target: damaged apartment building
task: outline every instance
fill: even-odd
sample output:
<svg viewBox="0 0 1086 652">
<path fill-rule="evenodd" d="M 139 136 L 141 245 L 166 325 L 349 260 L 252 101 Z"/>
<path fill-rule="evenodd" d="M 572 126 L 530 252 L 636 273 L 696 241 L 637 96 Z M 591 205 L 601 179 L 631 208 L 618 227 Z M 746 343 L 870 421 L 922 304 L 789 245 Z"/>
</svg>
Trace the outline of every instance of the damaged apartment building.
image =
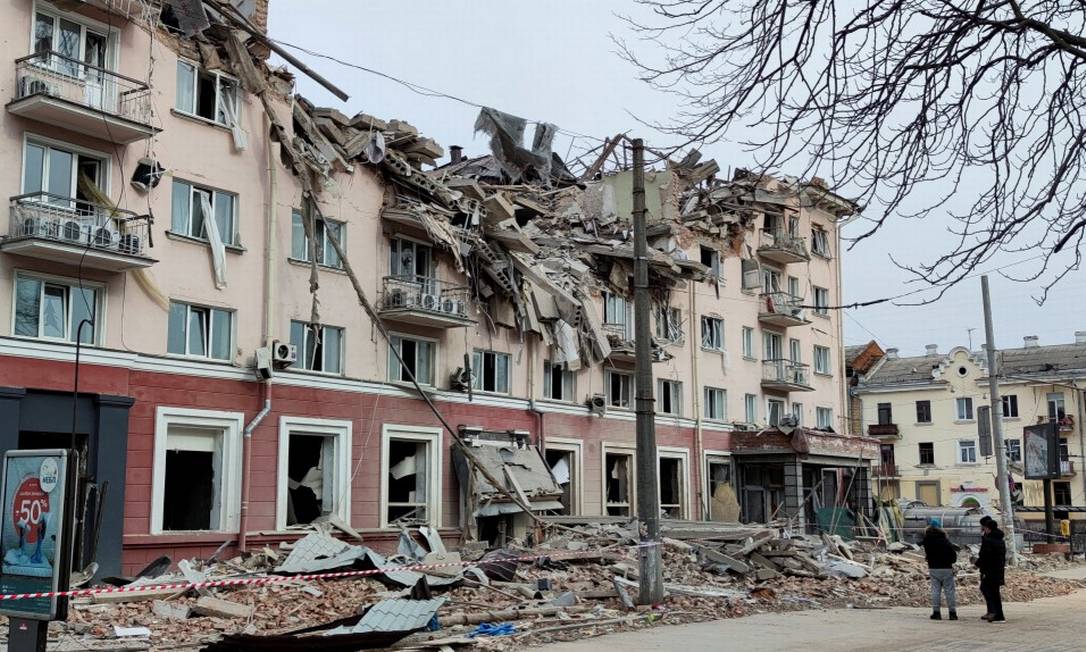
<svg viewBox="0 0 1086 652">
<path fill-rule="evenodd" d="M 294 74 L 306 74 L 346 101 L 344 93 L 266 38 L 267 0 L 16 0 L 2 10 L 14 36 L 2 44 L 9 69 L 4 129 L 9 222 L 0 246 L 0 287 L 11 296 L 0 342 L 0 422 L 4 448 L 69 447 L 82 453 L 82 525 L 77 565 L 97 560 L 101 574 L 128 572 L 165 553 L 185 557 L 297 538 L 300 526 L 325 519 L 392 546 L 403 526 L 431 525 L 447 540 L 501 542 L 529 525 L 524 513 L 628 517 L 636 515 L 632 301 L 631 172 L 625 164 L 626 140 L 616 135 L 579 161 L 565 161 L 550 148 L 558 128 L 487 108 L 478 113 L 479 155 L 442 147 L 406 121 L 319 107 L 294 93 Z M 660 503 L 666 518 L 761 522 L 782 518 L 813 524 L 824 510 L 866 504 L 866 467 L 878 450 L 845 428 L 841 319 L 840 224 L 858 210 L 819 181 L 722 171 L 694 150 L 679 159 L 663 159 L 647 174 Z M 282 69 L 268 64 L 272 50 L 289 63 Z"/>
</svg>

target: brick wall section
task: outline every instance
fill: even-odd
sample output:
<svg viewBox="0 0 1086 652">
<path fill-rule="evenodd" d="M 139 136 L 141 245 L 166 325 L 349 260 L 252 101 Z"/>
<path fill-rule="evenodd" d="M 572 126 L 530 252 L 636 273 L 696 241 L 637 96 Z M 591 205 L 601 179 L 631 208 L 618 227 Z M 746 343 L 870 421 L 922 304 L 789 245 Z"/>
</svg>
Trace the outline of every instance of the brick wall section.
<svg viewBox="0 0 1086 652">
<path fill-rule="evenodd" d="M 269 0 L 255 0 L 255 7 L 252 15 L 249 20 L 263 32 L 267 33 L 268 22 Z"/>
</svg>

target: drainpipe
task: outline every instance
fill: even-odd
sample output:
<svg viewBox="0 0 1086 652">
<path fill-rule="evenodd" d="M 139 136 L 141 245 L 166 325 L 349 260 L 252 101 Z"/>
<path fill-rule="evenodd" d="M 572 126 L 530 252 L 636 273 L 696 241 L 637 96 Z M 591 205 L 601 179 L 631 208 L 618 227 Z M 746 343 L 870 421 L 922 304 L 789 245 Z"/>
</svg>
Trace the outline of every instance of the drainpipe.
<svg viewBox="0 0 1086 652">
<path fill-rule="evenodd" d="M 696 469 L 697 482 L 695 493 L 699 508 L 699 515 L 702 520 L 709 520 L 709 511 L 705 500 L 704 489 L 705 485 L 704 468 L 702 417 L 701 399 L 702 395 L 699 370 L 699 353 L 700 349 L 695 342 L 694 324 L 696 316 L 696 294 L 697 288 L 694 283 L 689 283 L 689 315 L 688 340 L 690 344 L 693 384 L 692 388 L 695 423 L 695 463 L 691 465 Z"/>
<path fill-rule="evenodd" d="M 1077 422 L 1081 464 L 1084 466 L 1078 471 L 1082 475 L 1083 481 L 1084 497 L 1086 497 L 1086 440 L 1084 440 L 1084 434 L 1086 434 L 1086 424 L 1084 421 L 1083 390 L 1078 388 L 1078 379 L 1073 379 L 1072 383 L 1075 387 L 1076 401 L 1078 408 L 1078 420 Z"/>
<path fill-rule="evenodd" d="M 263 407 L 245 427 L 243 433 L 243 462 L 242 475 L 243 475 L 238 545 L 239 551 L 246 552 L 251 468 L 252 433 L 259 425 L 271 410 L 272 400 L 272 385 L 267 381 L 264 385 L 265 397 Z"/>
</svg>

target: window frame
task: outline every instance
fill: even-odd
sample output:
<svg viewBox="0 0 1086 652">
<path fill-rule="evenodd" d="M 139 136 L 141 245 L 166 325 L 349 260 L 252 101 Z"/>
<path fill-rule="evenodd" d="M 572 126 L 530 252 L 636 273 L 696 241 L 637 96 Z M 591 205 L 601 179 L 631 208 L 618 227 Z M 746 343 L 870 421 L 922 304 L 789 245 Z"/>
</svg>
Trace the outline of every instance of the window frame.
<svg viewBox="0 0 1086 652">
<path fill-rule="evenodd" d="M 956 422 L 971 422 L 976 420 L 976 414 L 972 397 L 957 397 L 955 400 L 955 416 Z M 964 412 L 965 416 L 963 416 L 963 406 L 966 408 Z"/>
<path fill-rule="evenodd" d="M 543 394 L 545 399 L 553 401 L 564 402 L 576 402 L 576 373 L 566 368 L 566 363 L 556 364 L 550 360 L 544 360 L 544 377 Z M 561 375 L 561 385 L 564 395 L 567 384 L 569 388 L 569 396 L 563 396 L 557 398 L 553 396 L 553 378 L 556 371 Z"/>
<path fill-rule="evenodd" d="M 185 353 L 170 352 L 170 326 L 172 320 L 168 315 L 167 334 L 167 355 L 198 360 L 205 360 L 231 363 L 236 357 L 237 310 L 233 309 L 187 302 L 170 298 L 170 313 L 172 313 L 174 304 L 184 306 L 186 310 L 185 316 L 183 337 L 185 344 Z M 205 344 L 205 355 L 190 353 L 190 339 L 189 332 L 192 310 L 195 309 L 207 311 L 207 322 Z M 224 313 L 230 316 L 230 332 L 227 344 L 228 358 L 215 357 L 212 352 L 214 340 L 214 312 Z"/>
<path fill-rule="evenodd" d="M 757 360 L 756 356 L 756 352 L 754 348 L 754 327 L 743 326 L 741 331 L 742 343 L 742 355 L 745 359 L 752 360 Z"/>
<path fill-rule="evenodd" d="M 1003 394 L 1001 397 L 1001 412 L 1003 418 L 1010 419 L 1019 418 L 1019 410 L 1017 394 Z"/>
<path fill-rule="evenodd" d="M 435 250 L 431 243 L 397 233 L 388 237 L 388 253 L 389 257 L 388 268 L 388 276 L 399 279 L 410 279 L 414 282 L 437 281 L 437 262 L 434 256 Z M 393 270 L 394 266 L 398 268 L 400 264 L 392 251 L 392 246 L 396 245 L 396 255 L 403 251 L 401 246 L 406 243 L 411 245 L 413 253 L 413 263 L 417 268 L 418 250 L 423 249 L 427 250 L 425 275 L 413 272 L 405 275 L 402 270 Z"/>
<path fill-rule="evenodd" d="M 346 221 L 336 220 L 325 216 L 324 221 L 317 219 L 314 224 L 319 240 L 317 248 L 317 265 L 330 269 L 343 270 L 343 262 L 338 256 L 329 238 L 325 223 L 331 223 L 338 231 L 338 241 L 341 247 L 346 251 L 346 233 L 347 225 Z M 289 259 L 296 262 L 309 263 L 309 244 L 304 225 L 304 214 L 298 209 L 291 209 L 291 251 Z M 295 243 L 295 236 L 300 235 L 302 239 L 301 243 Z M 299 247 L 302 254 L 301 257 L 294 255 Z M 336 259 L 335 263 L 329 263 L 330 256 Z M 299 222 L 296 227 L 295 221 Z"/>
<path fill-rule="evenodd" d="M 876 416 L 878 425 L 890 425 L 894 423 L 893 418 L 893 406 L 892 402 L 882 402 L 877 403 Z M 885 412 L 885 421 L 883 417 Z"/>
<path fill-rule="evenodd" d="M 978 452 L 976 440 L 968 439 L 958 439 L 958 453 L 959 451 L 958 462 L 959 465 L 976 465 Z M 965 459 L 970 456 L 973 459 Z"/>
<path fill-rule="evenodd" d="M 1008 461 L 1018 463 L 1022 462 L 1021 440 L 1018 438 L 1009 438 L 1004 441 Z"/>
<path fill-rule="evenodd" d="M 936 462 L 934 442 L 918 442 L 918 465 L 923 466 L 935 466 Z M 930 461 L 925 461 L 925 452 L 930 453 Z"/>
<path fill-rule="evenodd" d="M 175 72 L 176 79 L 174 93 L 175 95 L 172 110 L 183 116 L 229 129 L 235 126 L 219 120 L 219 116 L 222 112 L 222 88 L 224 79 L 232 83 L 235 90 L 233 100 L 233 113 L 236 118 L 240 118 L 241 98 L 243 88 L 238 78 L 220 71 L 203 68 L 199 63 L 184 57 L 178 57 Z M 201 73 L 215 77 L 215 118 L 211 119 L 197 113 L 199 104 L 199 84 Z M 181 80 L 180 69 L 183 65 L 192 69 L 192 85 L 190 89 L 193 105 L 188 108 L 179 107 L 181 96 L 179 90 Z"/>
<path fill-rule="evenodd" d="M 195 183 L 179 177 L 173 177 L 171 184 L 170 234 L 199 241 L 205 243 L 211 243 L 207 233 L 207 224 L 206 219 L 200 224 L 203 235 L 193 234 L 193 212 L 196 208 L 198 201 L 197 191 L 210 194 L 210 206 L 218 227 L 217 205 L 220 197 L 229 197 L 231 201 L 231 223 L 229 231 L 230 239 L 222 241 L 225 247 L 237 249 L 241 247 L 239 217 L 239 195 L 229 191 Z M 188 186 L 188 214 L 185 219 L 184 232 L 174 229 L 177 219 L 174 213 L 175 208 L 174 199 L 179 185 Z"/>
<path fill-rule="evenodd" d="M 819 375 L 832 376 L 831 349 L 827 347 L 815 344 L 813 347 L 814 372 Z"/>
<path fill-rule="evenodd" d="M 392 526 L 388 520 L 389 498 L 388 467 L 390 451 L 390 445 L 393 440 L 423 442 L 429 445 L 427 476 L 429 494 L 427 498 L 427 524 L 432 527 L 440 527 L 442 523 L 442 480 L 441 475 L 442 467 L 442 429 L 438 427 L 430 427 L 390 424 L 382 424 L 381 455 L 379 465 L 380 484 L 379 489 L 379 528 L 384 529 L 400 529 L 396 526 Z"/>
<path fill-rule="evenodd" d="M 812 286 L 814 303 L 814 314 L 824 317 L 829 317 L 830 292 L 829 289 L 817 286 Z"/>
<path fill-rule="evenodd" d="M 812 253 L 826 259 L 832 259 L 832 254 L 829 243 L 828 231 L 820 225 L 812 224 L 811 229 L 811 249 Z"/>
<path fill-rule="evenodd" d="M 149 531 L 151 535 L 178 536 L 190 536 L 195 532 L 210 532 L 237 533 L 240 520 L 242 460 L 240 456 L 245 413 L 164 406 L 156 407 L 152 468 L 151 507 Z M 163 530 L 166 459 L 169 426 L 174 424 L 184 426 L 222 430 L 221 439 L 222 451 L 220 472 L 222 480 L 220 486 L 220 522 L 218 528 L 194 531 Z"/>
<path fill-rule="evenodd" d="M 708 351 L 721 352 L 726 350 L 725 338 L 724 335 L 725 323 L 723 318 L 711 315 L 702 315 L 700 318 L 700 343 L 702 350 Z M 709 345 L 706 344 L 706 335 L 709 334 Z"/>
<path fill-rule="evenodd" d="M 658 502 L 662 508 L 662 483 L 660 473 L 660 464 L 663 459 L 679 460 L 680 465 L 680 492 L 682 496 L 682 501 L 679 518 L 684 519 L 689 518 L 692 508 L 690 487 L 691 483 L 690 452 L 687 448 L 668 446 L 657 446 L 657 462 L 656 466 L 657 480 Z"/>
<path fill-rule="evenodd" d="M 578 439 L 547 436 L 544 442 L 544 461 L 546 451 L 551 450 L 570 454 L 574 464 L 571 474 L 573 486 L 570 493 L 572 499 L 570 507 L 571 515 L 580 515 L 584 513 L 583 501 L 585 480 L 583 451 L 584 443 Z"/>
<path fill-rule="evenodd" d="M 334 485 L 333 494 L 337 501 L 333 509 L 326 512 L 338 517 L 345 523 L 350 523 L 351 502 L 351 459 L 353 422 L 349 420 L 326 419 L 281 415 L 279 421 L 279 433 L 277 458 L 276 503 L 276 531 L 283 531 L 287 529 L 287 509 L 289 454 L 289 443 L 292 435 L 306 435 L 326 437 L 333 439 L 333 457 L 334 467 L 331 471 Z"/>
<path fill-rule="evenodd" d="M 411 384 L 410 379 L 403 379 L 401 370 L 401 377 L 397 379 L 392 378 L 393 365 L 399 366 L 399 362 L 393 352 L 394 340 L 407 340 L 417 343 L 427 343 L 429 352 L 429 367 L 431 378 L 427 380 L 415 378 L 419 385 L 429 387 L 436 387 L 437 370 L 436 365 L 438 358 L 438 340 L 407 333 L 393 331 L 389 333 L 386 377 L 391 384 Z"/>
<path fill-rule="evenodd" d="M 607 406 L 610 409 L 634 409 L 635 394 L 634 387 L 634 374 L 630 372 L 621 371 L 611 368 L 605 369 L 604 387 L 605 391 L 604 393 Z M 626 390 L 626 405 L 617 405 L 612 401 L 611 390 L 611 378 L 616 375 L 625 378 Z"/>
<path fill-rule="evenodd" d="M 631 302 L 624 296 L 608 291 L 602 291 L 603 309 L 603 322 L 604 326 L 613 328 L 618 327 L 622 327 L 622 335 L 627 339 L 631 339 L 632 317 L 631 313 L 632 309 Z M 615 321 L 611 319 L 620 311 L 622 314 L 622 321 Z"/>
<path fill-rule="evenodd" d="M 816 409 L 816 427 L 819 429 L 832 429 L 833 427 L 834 419 L 833 408 L 831 407 L 818 406 Z"/>
<path fill-rule="evenodd" d="M 744 415 L 745 423 L 754 424 L 758 424 L 757 401 L 757 395 L 748 393 L 744 395 Z"/>
<path fill-rule="evenodd" d="M 491 394 L 507 395 L 512 393 L 512 358 L 509 353 L 487 349 L 473 349 L 472 356 L 472 369 L 471 374 L 473 391 Z M 486 359 L 488 355 L 494 357 L 494 382 L 496 386 L 492 389 L 488 389 L 483 386 L 485 381 L 481 370 L 486 366 Z M 505 360 L 505 389 L 500 389 L 497 385 L 499 376 L 498 369 L 498 360 Z M 476 356 L 479 356 L 480 367 L 476 368 Z"/>
<path fill-rule="evenodd" d="M 932 416 L 932 407 L 930 398 L 923 400 L 919 400 L 915 401 L 916 421 L 917 424 L 929 424 L 933 423 Z M 921 420 L 921 407 L 922 403 L 925 406 L 927 418 L 926 420 Z"/>
<path fill-rule="evenodd" d="M 770 426 L 779 426 L 781 419 L 788 415 L 787 410 L 787 401 L 777 398 L 766 397 L 766 423 Z M 774 406 L 777 406 L 776 415 L 776 423 L 774 423 Z"/>
<path fill-rule="evenodd" d="M 683 397 L 682 382 L 663 378 L 657 378 L 657 387 L 658 397 L 656 402 L 659 407 L 657 414 L 675 417 L 681 417 L 683 412 L 682 407 Z M 663 398 L 666 394 L 673 410 L 669 411 L 664 411 L 664 402 Z"/>
<path fill-rule="evenodd" d="M 629 517 L 637 517 L 637 453 L 635 445 L 620 443 L 605 442 L 601 443 L 600 459 L 601 463 L 600 470 L 601 505 L 603 515 L 608 515 L 607 511 L 610 505 L 619 506 L 626 505 Z M 609 503 L 607 491 L 608 476 L 606 459 L 608 455 L 629 456 L 629 474 L 627 480 L 627 503 Z"/>
<path fill-rule="evenodd" d="M 12 275 L 10 332 L 13 337 L 23 339 L 58 343 L 75 344 L 71 312 L 72 290 L 79 290 L 79 282 L 60 276 L 39 273 L 15 268 Z M 38 336 L 18 335 L 16 328 L 18 313 L 18 285 L 21 278 L 40 282 L 38 321 Z M 44 308 L 44 294 L 47 285 L 61 286 L 66 288 L 65 307 L 65 337 L 61 338 L 50 337 L 42 335 L 43 319 L 41 312 Z M 83 281 L 83 290 L 93 290 L 95 294 L 95 304 L 93 308 L 94 323 L 90 342 L 82 342 L 79 346 L 102 346 L 106 327 L 106 299 L 109 287 L 105 284 L 93 281 Z"/>
<path fill-rule="evenodd" d="M 710 421 L 721 422 L 726 422 L 728 417 L 727 394 L 727 390 L 723 388 L 705 386 L 703 389 L 703 418 Z M 720 414 L 712 417 L 710 408 L 715 402 L 712 398 L 713 393 L 719 393 L 720 402 Z"/>
<path fill-rule="evenodd" d="M 655 332 L 656 338 L 672 343 L 681 343 L 684 339 L 684 335 L 682 325 L 682 314 L 681 307 L 658 305 L 655 312 Z"/>
<path fill-rule="evenodd" d="M 719 281 L 723 278 L 722 269 L 722 258 L 718 249 L 699 244 L 699 262 L 709 267 L 706 280 L 715 280 Z M 704 260 L 707 252 L 709 255 L 710 263 L 706 264 Z"/>
<path fill-rule="evenodd" d="M 345 328 L 326 324 L 319 324 L 321 333 L 318 337 L 321 342 L 321 349 L 322 357 L 320 370 L 308 367 L 308 358 L 307 354 L 309 338 L 313 332 L 313 324 L 305 321 L 291 319 L 290 324 L 290 340 L 297 348 L 301 364 L 297 365 L 297 369 L 313 373 L 318 373 L 336 376 L 345 375 L 345 349 L 346 343 Z M 327 371 L 329 350 L 324 341 L 324 334 L 326 329 L 332 329 L 339 332 L 339 338 L 338 349 L 335 353 L 337 358 L 338 371 Z M 294 326 L 299 324 L 302 328 L 302 342 L 294 342 Z"/>
<path fill-rule="evenodd" d="M 21 157 L 21 172 L 19 186 L 20 194 L 28 194 L 26 188 L 28 165 L 28 146 L 33 145 L 49 150 L 53 149 L 61 151 L 72 156 L 71 180 L 68 198 L 72 201 L 68 204 L 74 210 L 78 185 L 78 157 L 82 156 L 98 160 L 101 177 L 98 184 L 99 188 L 108 195 L 111 191 L 113 159 L 111 153 L 86 147 L 55 138 L 27 131 L 23 135 Z M 42 184 L 42 192 L 46 192 L 45 183 L 50 158 L 47 153 L 43 155 Z M 63 208 L 61 204 L 54 203 L 51 205 Z"/>
<path fill-rule="evenodd" d="M 51 5 L 42 2 L 34 1 L 31 14 L 30 27 L 29 54 L 36 54 L 37 26 L 37 15 L 42 14 L 54 20 L 51 48 L 52 52 L 61 52 L 57 48 L 59 21 L 63 20 L 81 26 L 78 56 L 74 57 L 84 66 L 86 57 L 87 33 L 91 32 L 105 39 L 106 48 L 105 53 L 105 63 L 102 67 L 111 72 L 116 72 L 118 65 L 118 51 L 117 42 L 119 35 L 119 29 L 97 20 L 72 12 L 65 12 Z M 63 71 L 54 70 L 57 74 L 66 75 Z"/>
</svg>

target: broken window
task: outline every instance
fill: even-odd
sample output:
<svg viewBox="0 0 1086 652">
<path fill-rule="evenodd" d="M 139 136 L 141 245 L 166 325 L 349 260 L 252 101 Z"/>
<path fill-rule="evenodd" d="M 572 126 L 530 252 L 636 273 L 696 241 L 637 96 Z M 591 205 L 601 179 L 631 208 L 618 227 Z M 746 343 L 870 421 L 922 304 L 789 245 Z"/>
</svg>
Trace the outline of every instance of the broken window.
<svg viewBox="0 0 1086 652">
<path fill-rule="evenodd" d="M 59 282 L 26 275 L 20 272 L 16 276 L 14 332 L 16 336 L 74 341 L 79 337 L 82 343 L 89 344 L 96 342 L 97 326 L 94 321 L 99 309 L 99 290 L 86 284 L 81 287 L 75 283 Z"/>
<path fill-rule="evenodd" d="M 701 328 L 701 345 L 703 349 L 718 351 L 724 350 L 724 323 L 722 319 L 716 317 L 702 316 L 700 320 Z"/>
<path fill-rule="evenodd" d="M 237 197 L 233 194 L 196 185 L 174 178 L 172 194 L 171 219 L 171 232 L 177 234 L 208 241 L 207 227 L 209 220 L 213 222 L 222 242 L 227 245 L 238 245 L 238 237 L 236 225 Z"/>
<path fill-rule="evenodd" d="M 575 498 L 577 494 L 579 481 L 576 454 L 574 450 L 560 449 L 555 449 L 548 446 L 545 452 L 545 460 L 555 480 L 562 489 L 561 502 L 563 506 L 561 510 L 555 510 L 559 514 L 571 515 L 575 513 Z"/>
<path fill-rule="evenodd" d="M 667 341 L 674 342 L 681 341 L 683 336 L 682 329 L 681 309 L 668 306 L 658 306 L 656 310 L 656 337 Z"/>
<path fill-rule="evenodd" d="M 423 440 L 412 438 L 392 437 L 388 438 L 384 472 L 387 477 L 387 501 L 385 515 L 385 525 L 428 524 L 432 522 L 435 496 L 431 495 L 432 457 L 436 454 L 435 447 L 436 438 Z"/>
<path fill-rule="evenodd" d="M 389 379 L 393 382 L 410 382 L 412 373 L 418 383 L 424 385 L 433 385 L 434 379 L 434 352 L 435 344 L 431 341 L 394 335 L 390 337 L 389 368 Z M 396 357 L 395 352 L 399 352 L 402 362 Z"/>
<path fill-rule="evenodd" d="M 812 252 L 823 257 L 830 257 L 830 250 L 828 242 L 828 237 L 826 231 L 822 228 L 818 226 L 812 226 Z"/>
<path fill-rule="evenodd" d="M 170 424 L 167 430 L 162 498 L 161 527 L 162 531 L 182 531 L 223 530 L 223 429 L 209 428 L 177 424 Z"/>
<path fill-rule="evenodd" d="M 629 304 L 624 297 L 608 292 L 603 292 L 604 304 L 604 323 L 621 332 L 622 336 L 629 339 L 630 335 L 629 329 L 630 325 L 629 312 Z"/>
<path fill-rule="evenodd" d="M 332 373 L 342 373 L 343 344 L 343 329 L 331 326 L 310 324 L 305 322 L 291 320 L 291 343 L 300 351 L 298 366 L 302 369 Z"/>
<path fill-rule="evenodd" d="M 684 459 L 679 457 L 661 456 L 658 461 L 659 489 L 659 502 L 664 518 L 678 519 L 683 518 L 685 510 L 685 498 L 683 489 L 685 482 Z"/>
<path fill-rule="evenodd" d="M 721 275 L 720 255 L 718 250 L 705 246 L 700 246 L 700 262 L 709 268 L 708 275 L 710 279 L 720 279 Z"/>
<path fill-rule="evenodd" d="M 726 402 L 726 390 L 712 387 L 704 387 L 704 415 L 706 419 L 721 421 L 725 421 L 727 417 Z"/>
<path fill-rule="evenodd" d="M 606 513 L 610 516 L 631 516 L 633 512 L 633 502 L 632 498 L 633 490 L 633 457 L 632 453 L 607 452 L 605 457 L 606 507 Z"/>
<path fill-rule="evenodd" d="M 742 290 L 754 290 L 760 288 L 762 282 L 760 267 L 757 261 L 750 259 L 741 259 L 742 283 Z"/>
<path fill-rule="evenodd" d="M 767 267 L 762 267 L 762 285 L 763 291 L 767 293 L 780 291 L 781 283 L 781 273 L 777 270 Z"/>
<path fill-rule="evenodd" d="M 544 398 L 560 401 L 575 401 L 574 373 L 564 368 L 563 364 L 555 364 L 549 361 L 544 361 Z"/>
<path fill-rule="evenodd" d="M 402 238 L 391 238 L 390 243 L 390 275 L 404 280 L 424 282 L 433 279 L 434 274 L 432 251 L 430 247 L 414 241 Z"/>
<path fill-rule="evenodd" d="M 765 213 L 763 219 L 763 226 L 765 231 L 774 234 L 780 229 L 780 218 L 777 214 Z"/>
<path fill-rule="evenodd" d="M 222 309 L 197 306 L 171 300 L 170 305 L 168 332 L 168 353 L 224 360 L 232 360 L 233 312 Z"/>
<path fill-rule="evenodd" d="M 509 393 L 510 389 L 509 379 L 510 369 L 510 358 L 509 354 L 491 351 L 484 351 L 476 350 L 473 355 L 472 366 L 472 374 L 473 390 L 500 393 Z"/>
<path fill-rule="evenodd" d="M 607 390 L 607 397 L 608 405 L 613 407 L 628 408 L 632 406 L 633 402 L 633 378 L 632 374 L 610 370 L 605 371 L 605 379 Z"/>
<path fill-rule="evenodd" d="M 322 434 L 292 432 L 289 436 L 287 456 L 287 504 L 286 525 L 307 524 L 320 517 L 336 512 L 335 479 L 335 437 Z"/>
<path fill-rule="evenodd" d="M 234 127 L 238 113 L 238 84 L 236 80 L 216 71 L 205 70 L 192 63 L 179 59 L 177 63 L 177 89 L 175 109 L 181 113 L 200 118 L 228 127 Z"/>
<path fill-rule="evenodd" d="M 1005 442 L 1007 459 L 1011 462 L 1021 463 L 1022 459 L 1021 444 L 1021 439 L 1007 439 Z"/>
<path fill-rule="evenodd" d="M 332 243 L 332 236 L 344 248 L 346 227 L 344 223 L 326 219 L 325 221 L 315 220 L 316 260 L 318 264 L 338 269 L 342 269 L 342 263 Z M 291 258 L 299 261 L 310 262 L 309 249 L 309 240 L 305 232 L 304 217 L 301 211 L 296 210 L 292 211 L 292 239 Z"/>
<path fill-rule="evenodd" d="M 681 382 L 661 379 L 658 382 L 658 393 L 657 404 L 659 407 L 658 412 L 662 414 L 681 416 Z"/>
<path fill-rule="evenodd" d="M 767 423 L 771 426 L 778 426 L 785 413 L 785 403 L 783 400 L 775 399 L 767 399 Z"/>
<path fill-rule="evenodd" d="M 706 458 L 707 483 L 709 502 L 709 520 L 720 522 L 733 522 L 739 519 L 739 509 L 734 484 L 733 468 L 730 460 L 725 457 L 714 456 Z"/>
</svg>

